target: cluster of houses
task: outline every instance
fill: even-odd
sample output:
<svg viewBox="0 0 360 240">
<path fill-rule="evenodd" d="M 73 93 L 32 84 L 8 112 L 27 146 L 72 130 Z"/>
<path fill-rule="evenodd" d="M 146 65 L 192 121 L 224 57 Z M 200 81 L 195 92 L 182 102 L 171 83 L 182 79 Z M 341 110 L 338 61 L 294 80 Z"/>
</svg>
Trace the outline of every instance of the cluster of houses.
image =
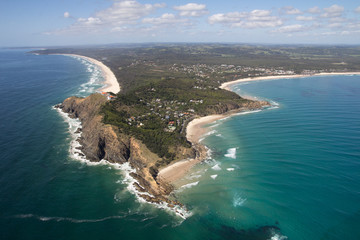
<svg viewBox="0 0 360 240">
<path fill-rule="evenodd" d="M 174 64 L 170 69 L 174 71 L 181 72 L 185 72 L 191 74 L 195 74 L 195 76 L 202 78 L 210 78 L 210 75 L 214 73 L 219 74 L 228 73 L 232 73 L 242 75 L 243 73 L 247 73 L 247 76 L 252 76 L 275 75 L 292 75 L 296 72 L 289 70 L 285 70 L 281 67 L 277 68 L 254 67 L 240 66 L 231 65 L 226 64 L 216 65 L 201 64 L 187 65 L 180 65 Z M 203 87 L 196 87 L 200 89 Z"/>
<path fill-rule="evenodd" d="M 189 100 L 188 103 L 175 100 L 173 101 L 164 101 L 160 99 L 155 99 L 150 102 L 146 103 L 147 107 L 149 108 L 149 112 L 138 116 L 132 116 L 127 119 L 127 123 L 131 126 L 141 127 L 145 126 L 147 120 L 151 118 L 151 116 L 155 116 L 161 119 L 161 121 L 165 123 L 166 127 L 163 131 L 171 132 L 175 131 L 177 127 L 182 127 L 185 120 L 189 119 L 194 115 L 195 111 L 190 104 L 195 105 L 203 103 L 203 99 L 197 100 Z"/>
</svg>

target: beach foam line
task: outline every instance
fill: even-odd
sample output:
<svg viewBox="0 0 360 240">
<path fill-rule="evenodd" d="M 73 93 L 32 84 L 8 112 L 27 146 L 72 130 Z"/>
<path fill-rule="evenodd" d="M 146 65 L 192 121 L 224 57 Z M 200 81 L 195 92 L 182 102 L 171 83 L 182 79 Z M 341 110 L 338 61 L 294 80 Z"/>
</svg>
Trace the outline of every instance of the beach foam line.
<svg viewBox="0 0 360 240">
<path fill-rule="evenodd" d="M 249 78 L 238 79 L 233 81 L 223 83 L 220 87 L 220 88 L 225 89 L 231 91 L 230 87 L 235 84 L 247 82 L 257 81 L 286 79 L 301 78 L 312 77 L 321 76 L 325 76 L 344 75 L 360 75 L 360 72 L 325 72 L 323 73 L 318 73 L 311 75 L 298 74 L 292 75 L 280 75 L 264 76 Z"/>
<path fill-rule="evenodd" d="M 100 68 L 102 72 L 105 82 L 103 83 L 106 85 L 98 90 L 100 91 L 117 93 L 120 92 L 120 86 L 115 75 L 110 69 L 110 68 L 100 61 L 97 60 L 89 57 L 75 54 L 60 54 L 58 55 L 70 56 L 76 58 L 84 59 L 85 60 L 94 64 Z"/>
</svg>

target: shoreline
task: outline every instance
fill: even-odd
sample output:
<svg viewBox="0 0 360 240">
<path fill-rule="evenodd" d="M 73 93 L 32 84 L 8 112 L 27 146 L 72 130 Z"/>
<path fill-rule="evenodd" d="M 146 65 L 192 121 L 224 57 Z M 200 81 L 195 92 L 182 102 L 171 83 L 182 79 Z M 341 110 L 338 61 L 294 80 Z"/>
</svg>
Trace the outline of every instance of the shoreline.
<svg viewBox="0 0 360 240">
<path fill-rule="evenodd" d="M 222 114 L 210 115 L 194 119 L 187 125 L 186 130 L 186 138 L 192 143 L 194 147 L 198 149 L 205 148 L 199 141 L 208 131 L 208 128 L 204 127 L 204 126 L 215 122 L 216 121 L 233 116 L 239 113 L 244 111 L 246 109 L 237 109 L 236 111 L 232 111 Z M 159 177 L 172 184 L 177 181 L 184 177 L 190 170 L 193 166 L 202 161 L 206 159 L 207 155 L 205 156 L 197 157 L 193 159 L 187 159 L 175 162 L 163 168 L 159 172 Z M 310 75 L 290 75 L 268 76 L 263 76 L 259 77 L 249 78 L 240 79 L 224 83 L 219 87 L 229 91 L 232 91 L 230 87 L 235 84 L 243 82 L 259 81 L 264 80 L 286 79 L 299 78 L 318 76 L 346 75 L 360 75 L 360 72 L 333 72 L 331 73 L 321 73 Z M 200 153 L 201 156 L 205 153 Z"/>
<path fill-rule="evenodd" d="M 222 84 L 221 84 L 220 88 L 225 89 L 229 91 L 231 91 L 230 87 L 235 84 L 245 82 L 257 81 L 268 80 L 287 79 L 300 78 L 310 77 L 321 76 L 325 76 L 344 75 L 360 75 L 360 72 L 326 72 L 322 73 L 318 73 L 310 75 L 303 74 L 287 75 L 282 75 L 264 76 L 254 77 L 239 79 L 232 81 L 226 82 Z"/>
<path fill-rule="evenodd" d="M 105 86 L 97 90 L 100 91 L 107 92 L 111 92 L 115 94 L 117 94 L 121 89 L 116 77 L 109 67 L 108 67 L 103 63 L 102 62 L 92 58 L 85 56 L 74 54 L 58 54 L 60 55 L 76 57 L 81 58 L 90 62 L 94 64 L 99 67 L 101 71 L 105 81 L 104 82 Z"/>
</svg>

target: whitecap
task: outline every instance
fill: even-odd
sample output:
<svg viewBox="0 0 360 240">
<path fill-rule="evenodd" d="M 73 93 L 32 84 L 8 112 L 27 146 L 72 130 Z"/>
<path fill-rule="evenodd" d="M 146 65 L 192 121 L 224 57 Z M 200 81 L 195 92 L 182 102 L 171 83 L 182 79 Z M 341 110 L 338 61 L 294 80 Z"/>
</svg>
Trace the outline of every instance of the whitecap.
<svg viewBox="0 0 360 240">
<path fill-rule="evenodd" d="M 221 166 L 220 168 L 219 164 L 217 164 L 213 166 L 212 169 L 218 171 L 222 170 L 221 169 Z"/>
<path fill-rule="evenodd" d="M 235 196 L 233 198 L 233 206 L 236 207 L 242 206 L 246 201 L 247 200 L 246 198 L 242 198 L 239 194 L 235 194 Z"/>
<path fill-rule="evenodd" d="M 236 169 L 234 168 L 227 168 L 227 171 L 234 171 Z"/>
<path fill-rule="evenodd" d="M 203 135 L 201 136 L 204 137 L 209 136 L 214 134 L 218 132 L 215 130 L 211 130 L 213 131 L 210 131 L 206 133 Z"/>
<path fill-rule="evenodd" d="M 236 159 L 236 148 L 231 148 L 229 149 L 228 149 L 226 154 L 223 156 L 230 158 Z"/>
<path fill-rule="evenodd" d="M 198 185 L 199 181 L 195 182 L 194 182 L 186 184 L 180 187 L 180 189 L 188 189 L 193 187 L 194 186 Z"/>
<path fill-rule="evenodd" d="M 284 240 L 289 239 L 287 238 L 289 237 L 285 236 L 275 233 L 271 238 L 270 240 Z"/>
<path fill-rule="evenodd" d="M 210 177 L 215 180 L 216 179 L 218 175 L 214 174 L 216 175 L 211 175 Z"/>
<path fill-rule="evenodd" d="M 222 138 L 224 138 L 222 134 L 216 134 L 215 136 Z"/>
</svg>

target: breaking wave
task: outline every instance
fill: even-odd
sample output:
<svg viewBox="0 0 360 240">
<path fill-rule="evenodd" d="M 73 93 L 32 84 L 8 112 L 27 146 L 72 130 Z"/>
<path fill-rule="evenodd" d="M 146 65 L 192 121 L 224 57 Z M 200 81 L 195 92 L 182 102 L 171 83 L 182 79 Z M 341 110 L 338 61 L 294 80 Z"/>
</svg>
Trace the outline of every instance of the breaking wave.
<svg viewBox="0 0 360 240">
<path fill-rule="evenodd" d="M 242 197 L 238 194 L 235 194 L 233 198 L 233 206 L 236 207 L 243 206 L 243 205 L 246 201 L 247 199 Z"/>
<path fill-rule="evenodd" d="M 216 179 L 218 175 L 216 173 L 215 175 L 211 175 L 210 177 L 215 180 Z"/>
<path fill-rule="evenodd" d="M 15 215 L 14 218 L 23 218 L 21 219 L 31 218 L 36 219 L 40 221 L 48 221 L 63 222 L 82 223 L 93 223 L 106 221 L 114 219 L 122 219 L 128 216 L 129 215 L 125 214 L 120 216 L 112 216 L 96 219 L 80 219 L 64 217 L 54 217 L 40 216 L 32 214 L 22 214 L 18 215 Z"/>
<path fill-rule="evenodd" d="M 212 167 L 211 168 L 216 171 L 220 171 L 221 170 L 221 166 L 220 168 L 219 164 L 217 164 Z"/>
<path fill-rule="evenodd" d="M 227 152 L 224 156 L 229 158 L 236 159 L 236 148 L 231 148 L 227 150 Z"/>
</svg>

